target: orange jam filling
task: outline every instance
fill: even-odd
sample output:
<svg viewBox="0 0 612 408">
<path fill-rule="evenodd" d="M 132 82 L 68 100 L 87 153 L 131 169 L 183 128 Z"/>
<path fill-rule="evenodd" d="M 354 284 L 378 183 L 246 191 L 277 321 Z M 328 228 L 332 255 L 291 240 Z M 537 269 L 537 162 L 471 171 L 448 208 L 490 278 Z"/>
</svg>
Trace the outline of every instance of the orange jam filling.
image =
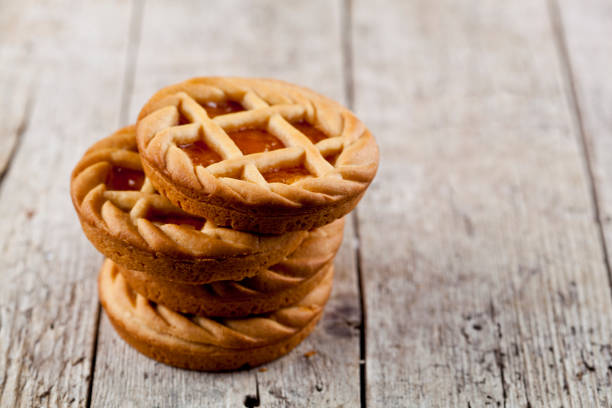
<svg viewBox="0 0 612 408">
<path fill-rule="evenodd" d="M 195 141 L 197 142 L 182 145 L 178 145 L 178 147 L 185 151 L 195 165 L 201 165 L 205 167 L 217 162 L 221 160 L 221 156 L 209 147 L 202 141 Z"/>
<path fill-rule="evenodd" d="M 146 218 L 150 221 L 162 224 L 170 224 L 183 225 L 190 226 L 200 231 L 204 225 L 206 220 L 202 218 L 193 217 L 186 215 L 171 215 L 154 214 Z"/>
<path fill-rule="evenodd" d="M 310 139 L 313 144 L 315 144 L 322 140 L 326 139 L 329 137 L 318 129 L 305 121 L 300 121 L 302 122 L 292 123 L 294 127 Z"/>
<path fill-rule="evenodd" d="M 261 152 L 271 151 L 285 147 L 281 141 L 273 135 L 261 129 L 242 129 L 228 132 L 228 135 L 234 142 L 244 155 Z"/>
<path fill-rule="evenodd" d="M 288 184 L 295 182 L 304 177 L 310 174 L 305 167 L 294 167 L 278 169 L 272 169 L 266 172 L 261 174 L 268 183 L 277 182 Z"/>
<path fill-rule="evenodd" d="M 240 112 L 246 110 L 239 103 L 232 101 L 225 101 L 223 102 L 207 102 L 199 104 L 204 108 L 210 118 L 213 118 L 217 116 L 236 112 Z M 179 115 L 178 126 L 192 123 L 179 109 Z"/>
<path fill-rule="evenodd" d="M 113 166 L 107 175 L 105 182 L 107 190 L 123 191 L 132 190 L 139 191 L 143 184 L 145 176 L 142 171 Z"/>
<path fill-rule="evenodd" d="M 243 106 L 237 102 L 231 101 L 225 101 L 223 102 L 206 102 L 201 104 L 207 113 L 210 118 L 231 113 L 240 112 L 245 110 Z"/>
<path fill-rule="evenodd" d="M 183 113 L 179 111 L 179 120 L 177 125 L 179 126 L 191 123 L 191 122 Z"/>
<path fill-rule="evenodd" d="M 339 158 L 339 153 L 333 153 L 323 157 L 333 166 L 335 166 L 338 156 Z"/>
</svg>

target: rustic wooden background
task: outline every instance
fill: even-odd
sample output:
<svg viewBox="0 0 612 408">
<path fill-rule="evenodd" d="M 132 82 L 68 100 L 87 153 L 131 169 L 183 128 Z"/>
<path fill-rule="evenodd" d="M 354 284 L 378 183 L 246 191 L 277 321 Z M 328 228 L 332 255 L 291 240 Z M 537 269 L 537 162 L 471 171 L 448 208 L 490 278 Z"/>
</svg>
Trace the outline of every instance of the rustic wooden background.
<svg viewBox="0 0 612 408">
<path fill-rule="evenodd" d="M 284 406 L 583 407 L 612 406 L 612 303 L 609 260 L 612 242 L 612 3 L 608 0 L 553 0 L 269 1 L 68 1 L 0 0 L 0 406 L 280 407 Z M 84 238 L 69 200 L 69 172 L 86 148 L 94 141 L 133 121 L 141 104 L 159 87 L 194 76 L 211 74 L 277 77 L 309 86 L 347 104 L 370 126 L 381 147 L 381 166 L 376 180 L 350 220 L 338 264 L 334 293 L 317 331 L 290 355 L 259 370 L 213 375 L 172 369 L 141 356 L 118 338 L 98 304 L 95 277 L 102 258 Z"/>
</svg>

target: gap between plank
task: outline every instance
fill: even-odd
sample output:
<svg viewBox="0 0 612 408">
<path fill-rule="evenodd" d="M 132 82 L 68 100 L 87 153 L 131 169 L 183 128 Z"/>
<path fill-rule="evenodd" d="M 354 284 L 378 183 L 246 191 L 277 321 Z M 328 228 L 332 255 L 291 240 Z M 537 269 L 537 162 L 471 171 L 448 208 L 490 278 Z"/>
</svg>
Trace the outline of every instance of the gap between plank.
<svg viewBox="0 0 612 408">
<path fill-rule="evenodd" d="M 92 347 L 92 360 L 90 370 L 89 378 L 89 382 L 87 390 L 86 401 L 86 406 L 87 408 L 91 407 L 93 387 L 98 344 L 99 338 L 99 330 L 101 318 L 101 306 L 98 301 L 97 305 L 95 321 L 94 330 L 94 337 Z"/>
<path fill-rule="evenodd" d="M 360 373 L 360 407 L 365 408 L 367 404 L 366 399 L 366 326 L 366 314 L 364 294 L 364 285 L 362 277 L 362 272 L 360 250 L 360 237 L 357 212 L 355 210 L 352 215 L 354 227 L 354 240 L 356 244 L 355 253 L 355 259 L 357 272 L 358 282 L 359 302 L 361 314 L 360 328 L 360 359 L 359 363 Z"/>
<path fill-rule="evenodd" d="M 359 340 L 360 355 L 359 368 L 360 390 L 360 406 L 364 408 L 367 404 L 366 397 L 366 333 L 366 315 L 364 285 L 362 273 L 361 256 L 360 254 L 361 246 L 358 213 L 356 208 L 352 214 L 354 228 L 355 258 L 358 286 L 360 313 Z M 355 97 L 354 90 L 354 74 L 353 53 L 352 30 L 352 13 L 353 7 L 352 0 L 343 0 L 341 15 L 341 28 L 343 67 L 344 85 L 346 103 L 349 109 L 353 110 Z"/>
<path fill-rule="evenodd" d="M 29 125 L 31 117 L 33 101 L 33 92 L 34 86 L 29 91 L 26 101 L 22 118 L 15 131 L 15 141 L 12 147 L 5 166 L 3 170 L 0 174 L 0 189 L 3 185 L 4 179 L 11 169 L 15 157 L 22 144 L 23 135 L 24 135 Z"/>
<path fill-rule="evenodd" d="M 127 112 L 133 90 L 134 82 L 136 60 L 141 36 L 142 19 L 144 7 L 144 0 L 133 0 L 132 5 L 129 28 L 128 41 L 126 53 L 126 67 L 124 73 L 124 77 L 123 88 L 121 94 L 119 118 L 119 127 L 126 126 Z M 101 305 L 98 303 L 97 308 L 94 337 L 92 349 L 92 361 L 90 369 L 88 389 L 86 399 L 86 407 L 91 407 L 97 354 L 102 311 Z"/>
<path fill-rule="evenodd" d="M 259 407 L 261 404 L 259 385 L 257 372 L 255 372 L 255 378 L 256 392 L 255 396 L 254 396 L 250 394 L 246 395 L 243 403 L 245 407 L 250 408 Z"/>
<path fill-rule="evenodd" d="M 346 102 L 350 110 L 354 110 L 354 94 L 353 55 L 352 32 L 352 0 L 343 0 L 342 14 L 341 19 L 341 28 L 343 67 L 344 86 Z"/>
<path fill-rule="evenodd" d="M 123 127 L 129 125 L 129 108 L 133 92 L 134 85 L 134 81 L 138 51 L 141 39 L 142 24 L 144 7 L 144 0 L 134 0 L 131 14 L 125 70 L 124 77 L 124 85 L 121 100 L 119 118 L 119 127 Z"/>
<path fill-rule="evenodd" d="M 555 0 L 548 0 L 549 14 L 560 62 L 562 74 L 569 90 L 567 97 L 579 135 L 578 143 L 582 152 L 583 161 L 587 176 L 587 181 L 591 194 L 591 198 L 593 203 L 594 215 L 597 226 L 605 266 L 608 278 L 609 287 L 612 295 L 612 271 L 608 254 L 608 248 L 602 220 L 598 193 L 594 175 L 591 144 L 588 139 L 587 133 L 585 129 L 583 117 L 579 102 L 575 81 L 575 77 L 570 58 L 564 29 L 558 2 Z"/>
<path fill-rule="evenodd" d="M 574 72 L 571 62 L 559 6 L 557 0 L 548 0 L 549 15 L 551 23 L 564 81 L 568 88 L 567 97 L 574 123 L 578 131 L 578 144 L 582 154 L 584 168 L 587 175 L 587 184 L 590 192 L 594 213 L 594 220 L 597 226 L 600 244 L 603 255 L 603 259 L 608 279 L 608 287 L 612 296 L 612 273 L 607 248 L 608 247 L 602 221 L 599 199 L 592 162 L 592 151 L 585 128 L 583 117 L 578 98 Z M 567 373 L 563 370 L 564 379 Z"/>
</svg>

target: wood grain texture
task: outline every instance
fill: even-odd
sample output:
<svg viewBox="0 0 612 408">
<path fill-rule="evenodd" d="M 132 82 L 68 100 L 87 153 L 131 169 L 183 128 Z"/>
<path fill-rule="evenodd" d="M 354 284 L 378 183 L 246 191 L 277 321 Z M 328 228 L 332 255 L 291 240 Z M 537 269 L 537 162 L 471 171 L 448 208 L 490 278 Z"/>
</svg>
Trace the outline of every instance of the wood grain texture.
<svg viewBox="0 0 612 408">
<path fill-rule="evenodd" d="M 336 99 L 342 100 L 344 89 L 340 32 L 341 3 L 320 0 L 312 2 L 292 1 L 281 7 L 274 1 L 248 2 L 145 2 L 142 13 L 141 32 L 132 32 L 131 47 L 137 55 L 129 57 L 133 78 L 126 77 L 125 82 L 134 91 L 123 103 L 131 108 L 124 115 L 130 121 L 134 121 L 142 104 L 159 88 L 194 76 L 211 75 L 229 75 L 275 77 L 309 86 Z M 148 359 L 125 345 L 114 332 L 106 317 L 102 318 L 93 388 L 93 406 L 195 406 L 240 406 L 258 403 L 264 407 L 289 406 L 354 406 L 359 404 L 359 327 L 360 316 L 355 265 L 352 224 L 349 220 L 344 242 L 336 263 L 335 287 L 323 318 L 315 332 L 289 355 L 264 367 L 266 371 L 252 370 L 228 374 L 196 373 L 173 369 Z M 317 353 L 306 357 L 311 350 Z"/>
<path fill-rule="evenodd" d="M 118 100 L 124 48 L 122 37 L 127 29 L 126 8 L 122 2 L 80 2 L 77 8 L 72 1 L 2 3 L 2 67 L 0 71 L 3 94 L 3 101 L 16 110 L 1 113 L 11 115 L 9 128 L 15 132 L 15 124 L 23 122 L 20 145 L 2 182 L 0 195 L 0 406 L 86 406 L 97 313 L 95 272 L 101 259 L 83 236 L 69 198 L 69 175 L 72 167 L 91 140 L 112 130 L 118 119 Z"/>
<path fill-rule="evenodd" d="M 576 120 L 581 130 L 587 161 L 593 180 L 593 192 L 598 204 L 598 219 L 607 242 L 608 259 L 612 256 L 610 244 L 612 240 L 612 82 L 610 78 L 612 71 L 612 46 L 610 40 L 612 36 L 612 3 L 600 0 L 591 0 L 578 3 L 562 0 L 558 2 L 551 2 L 553 13 L 556 13 L 561 51 L 566 53 L 569 79 L 576 105 Z"/>
<path fill-rule="evenodd" d="M 612 402 L 610 381 L 612 320 L 609 285 L 578 136 L 567 101 L 566 86 L 546 2 L 516 1 L 512 2 L 424 1 L 394 2 L 394 7 L 379 7 L 374 14 L 368 1 L 356 1 L 354 12 L 355 110 L 369 125 L 381 144 L 381 167 L 377 179 L 359 208 L 362 266 L 365 283 L 367 327 L 367 401 L 369 406 L 609 406 Z"/>
<path fill-rule="evenodd" d="M 16 2 L 6 2 L 0 4 L 0 26 L 5 28 L 0 31 L 0 58 L 3 62 L 0 67 L 0 111 L 0 180 L 11 160 L 18 144 L 20 137 L 26 129 L 31 107 L 31 94 L 34 88 L 33 66 L 27 63 L 31 49 L 31 45 L 23 34 L 29 25 L 26 16 Z"/>
<path fill-rule="evenodd" d="M 159 87 L 197 75 L 242 75 L 275 77 L 306 85 L 342 101 L 345 93 L 378 139 L 382 152 L 380 173 L 358 210 L 362 267 L 367 311 L 367 405 L 372 406 L 586 406 L 612 406 L 612 309 L 604 240 L 612 243 L 612 98 L 611 5 L 605 0 L 516 2 L 430 0 L 376 2 L 354 0 L 351 37 L 342 38 L 342 7 L 352 1 L 276 2 L 171 2 L 154 0 L 58 2 L 0 1 L 0 282 L 0 406 L 183 406 L 359 406 L 359 313 L 353 222 L 349 221 L 336 266 L 335 288 L 322 322 L 311 336 L 290 355 L 259 369 L 226 374 L 203 374 L 170 368 L 141 356 L 117 336 L 104 315 L 97 326 L 98 309 L 95 277 L 102 258 L 84 238 L 68 198 L 68 177 L 74 163 L 93 141 L 134 120 L 142 103 Z"/>
</svg>

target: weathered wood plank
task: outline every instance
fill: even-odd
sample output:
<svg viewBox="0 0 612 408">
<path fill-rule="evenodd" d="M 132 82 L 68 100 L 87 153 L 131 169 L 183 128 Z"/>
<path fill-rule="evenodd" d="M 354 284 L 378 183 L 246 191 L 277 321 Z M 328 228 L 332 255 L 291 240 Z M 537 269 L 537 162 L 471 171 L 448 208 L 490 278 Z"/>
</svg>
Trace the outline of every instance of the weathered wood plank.
<svg viewBox="0 0 612 408">
<path fill-rule="evenodd" d="M 34 82 L 32 66 L 27 63 L 29 50 L 22 34 L 27 25 L 25 16 L 16 2 L 0 3 L 0 27 L 5 28 L 0 31 L 0 58 L 3 62 L 0 66 L 0 93 L 2 97 L 0 101 L 0 181 L 15 151 L 20 137 L 26 128 Z M 14 69 L 18 66 L 22 69 Z"/>
<path fill-rule="evenodd" d="M 612 257 L 612 161 L 612 82 L 610 78 L 612 71 L 612 47 L 610 41 L 612 37 L 612 4 L 606 1 L 591 0 L 578 3 L 562 0 L 558 4 L 553 2 L 553 14 L 557 14 L 561 50 L 568 59 L 568 74 L 573 87 L 567 91 L 572 92 L 578 105 L 576 119 L 581 128 L 583 140 L 594 185 L 596 198 L 598 202 L 599 218 L 607 245 L 608 258 Z"/>
<path fill-rule="evenodd" d="M 138 353 L 123 341 L 115 332 L 105 313 L 101 320 L 98 351 L 96 362 L 92 399 L 92 406 L 115 407 L 235 407 L 242 406 L 247 395 L 256 396 L 256 381 L 254 376 L 245 372 L 231 373 L 206 374 L 173 368 L 154 361 Z"/>
<path fill-rule="evenodd" d="M 30 115 L 29 108 L 31 105 L 31 78 L 24 77 L 23 73 L 9 72 L 0 72 L 0 93 L 7 96 L 2 101 L 0 107 L 0 180 L 6 170 L 15 151 L 21 136 L 27 127 L 28 119 Z"/>
<path fill-rule="evenodd" d="M 340 2 L 321 1 L 311 2 L 294 2 L 282 8 L 272 1 L 249 3 L 235 1 L 211 3 L 193 1 L 177 3 L 149 2 L 145 3 L 138 53 L 135 59 L 134 93 L 128 102 L 130 120 L 134 120 L 140 107 L 157 88 L 194 76 L 215 75 L 267 76 L 279 78 L 309 86 L 339 100 L 344 95 L 340 43 Z M 352 225 L 349 221 L 344 243 L 336 263 L 335 288 L 323 319 L 316 331 L 289 356 L 265 366 L 266 371 L 253 370 L 228 374 L 194 373 L 170 368 L 147 359 L 125 345 L 114 332 L 104 316 L 101 324 L 93 394 L 93 405 L 118 406 L 128 402 L 135 406 L 242 406 L 249 395 L 250 403 L 258 402 L 262 406 L 354 406 L 359 404 L 359 317 Z M 317 351 L 311 358 L 303 355 L 312 350 Z"/>
<path fill-rule="evenodd" d="M 72 1 L 59 1 L 52 4 L 36 2 L 11 2 L 5 6 L 15 11 L 2 15 L 2 84 L 15 83 L 13 88 L 4 88 L 3 103 L 15 104 L 15 111 L 6 112 L 13 124 L 26 121 L 19 147 L 3 180 L 0 192 L 0 373 L 0 406 L 86 406 L 97 311 L 95 272 L 101 259 L 83 236 L 69 199 L 69 175 L 73 165 L 93 138 L 99 137 L 113 129 L 119 117 L 118 99 L 124 49 L 123 35 L 127 29 L 126 8 L 123 2 L 81 2 L 77 8 Z M 32 107 L 20 118 L 27 99 Z M 35 87 L 29 82 L 35 77 Z"/>
<path fill-rule="evenodd" d="M 365 281 L 367 328 L 367 403 L 372 406 L 609 406 L 612 400 L 609 371 L 611 364 L 612 307 L 605 266 L 577 135 L 564 92 L 565 87 L 546 2 L 396 1 L 372 13 L 370 1 L 356 1 L 354 27 L 356 110 L 372 128 L 382 147 L 381 172 L 359 209 L 362 265 Z"/>
</svg>

